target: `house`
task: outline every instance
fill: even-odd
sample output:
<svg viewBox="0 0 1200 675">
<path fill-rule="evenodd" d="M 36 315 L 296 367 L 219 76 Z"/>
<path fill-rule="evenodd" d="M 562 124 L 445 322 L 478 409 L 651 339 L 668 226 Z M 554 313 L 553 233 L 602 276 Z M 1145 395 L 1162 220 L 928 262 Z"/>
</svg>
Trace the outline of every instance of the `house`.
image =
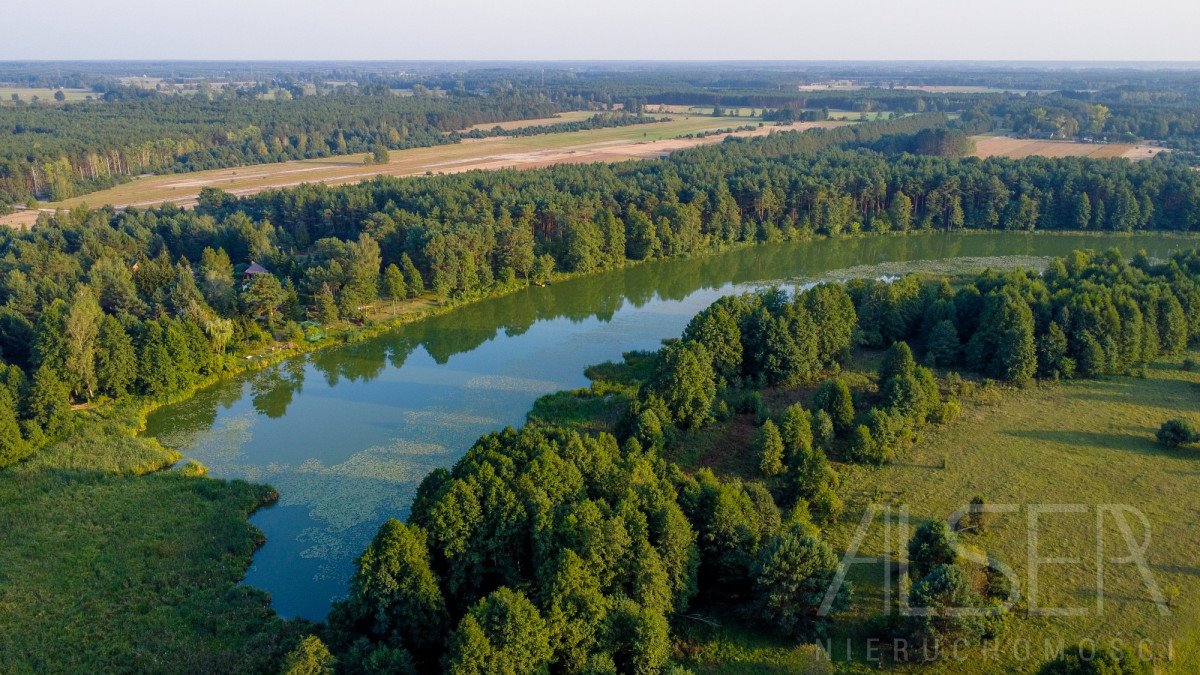
<svg viewBox="0 0 1200 675">
<path fill-rule="evenodd" d="M 252 261 L 243 273 L 243 282 L 248 282 L 254 276 L 264 274 L 271 274 L 268 270 L 256 262 Z"/>
</svg>

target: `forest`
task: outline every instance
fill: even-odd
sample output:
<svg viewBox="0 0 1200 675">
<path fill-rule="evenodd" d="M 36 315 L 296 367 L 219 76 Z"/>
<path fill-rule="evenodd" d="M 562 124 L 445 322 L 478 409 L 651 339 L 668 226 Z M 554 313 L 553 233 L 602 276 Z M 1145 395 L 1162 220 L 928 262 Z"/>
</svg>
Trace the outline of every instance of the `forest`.
<svg viewBox="0 0 1200 675">
<path fill-rule="evenodd" d="M 395 96 L 387 89 L 273 100 L 234 96 L 171 96 L 125 88 L 106 92 L 101 101 L 52 106 L 30 105 L 0 106 L 0 201 L 17 204 L 30 198 L 59 200 L 106 187 L 144 173 L 180 172 L 371 151 L 378 147 L 399 149 L 457 142 L 454 132 L 476 124 L 552 116 L 570 107 L 537 95 L 509 95 Z"/>
<path fill-rule="evenodd" d="M 337 604 L 325 625 L 292 654 L 296 661 L 335 663 L 344 672 L 675 672 L 683 672 L 671 635 L 699 615 L 734 617 L 762 631 L 801 641 L 825 636 L 854 591 L 837 576 L 838 558 L 821 533 L 840 513 L 839 476 L 830 463 L 889 464 L 919 437 L 922 428 L 948 424 L 959 414 L 962 374 L 1010 383 L 1132 373 L 1161 357 L 1178 357 L 1200 333 L 1200 251 L 1189 251 L 1162 262 L 1080 251 L 1053 261 L 1045 274 L 1024 270 L 956 279 L 911 275 L 892 283 L 873 281 L 823 285 L 790 294 L 779 289 L 722 298 L 693 318 L 682 335 L 651 354 L 626 355 L 623 375 L 625 411 L 611 432 L 587 434 L 544 418 L 484 436 L 450 469 L 438 469 L 423 480 L 407 523 L 389 519 L 358 560 L 349 598 Z M 932 520 L 918 527 L 908 543 L 909 604 L 935 611 L 904 618 L 892 607 L 871 626 L 874 639 L 978 643 L 1005 630 L 1009 586 L 993 562 L 975 568 L 959 553 L 960 539 L 986 524 L 980 497 L 961 521 Z M 735 450 L 753 457 L 754 476 L 720 478 L 709 469 L 687 472 L 669 458 L 688 433 L 739 413 L 756 415 L 760 431 L 753 444 Z M 810 401 L 774 411 L 764 409 L 760 389 L 816 386 Z M 871 379 L 851 386 L 840 372 L 863 349 L 883 352 Z M 1139 673 L 1150 666 L 1121 649 L 1103 649 L 1101 658 Z M 1079 652 L 1070 649 L 1041 672 L 1068 673 Z M 941 612 L 950 607 L 985 608 L 979 616 Z"/>
<path fill-rule="evenodd" d="M 554 273 L 586 273 L 646 259 L 689 255 L 733 245 L 868 232 L 959 229 L 1194 230 L 1200 225 L 1200 176 L 1183 164 L 1167 160 L 1139 163 L 1069 159 L 985 160 L 911 154 L 905 149 L 959 147 L 939 116 L 930 115 L 801 133 L 789 132 L 680 152 L 664 160 L 398 179 L 383 178 L 346 187 L 303 186 L 239 199 L 208 189 L 193 212 L 169 205 L 149 210 L 78 209 L 59 217 L 46 216 L 31 230 L 0 233 L 0 347 L 10 401 L 0 401 L 0 424 L 8 430 L 0 444 L 0 462 L 11 463 L 65 431 L 73 404 L 138 396 L 169 398 L 226 369 L 236 357 L 273 344 L 300 344 L 320 338 L 320 327 L 340 321 L 362 323 L 375 303 L 425 295 L 465 299 L 553 278 Z"/>
</svg>

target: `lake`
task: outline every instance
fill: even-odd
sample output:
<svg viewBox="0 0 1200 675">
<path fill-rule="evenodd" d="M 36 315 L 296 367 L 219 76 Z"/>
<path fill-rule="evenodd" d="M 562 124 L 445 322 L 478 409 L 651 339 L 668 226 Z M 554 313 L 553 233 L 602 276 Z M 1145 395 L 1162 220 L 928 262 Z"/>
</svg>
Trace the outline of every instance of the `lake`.
<svg viewBox="0 0 1200 675">
<path fill-rule="evenodd" d="M 258 511 L 250 520 L 268 536 L 247 574 L 246 583 L 268 591 L 280 616 L 323 620 L 332 601 L 344 595 L 356 559 L 386 518 L 404 519 L 418 484 L 433 468 L 452 465 L 482 433 L 520 423 L 537 397 L 557 390 L 586 386 L 585 366 L 619 358 L 624 351 L 656 348 L 662 339 L 678 336 L 691 317 L 720 296 L 773 284 L 793 285 L 858 276 L 898 275 L 912 270 L 957 271 L 991 265 L 1002 267 L 1037 265 L 1076 248 L 1119 248 L 1128 255 L 1142 247 L 1160 258 L 1196 240 L 1149 235 L 1127 236 L 1002 233 L 937 234 L 882 236 L 746 247 L 711 256 L 646 263 L 478 302 L 353 345 L 327 349 L 213 385 L 185 402 L 159 409 L 149 417 L 146 433 L 206 464 L 212 477 L 243 479 L 272 484 L 281 495 L 278 504 Z"/>
</svg>

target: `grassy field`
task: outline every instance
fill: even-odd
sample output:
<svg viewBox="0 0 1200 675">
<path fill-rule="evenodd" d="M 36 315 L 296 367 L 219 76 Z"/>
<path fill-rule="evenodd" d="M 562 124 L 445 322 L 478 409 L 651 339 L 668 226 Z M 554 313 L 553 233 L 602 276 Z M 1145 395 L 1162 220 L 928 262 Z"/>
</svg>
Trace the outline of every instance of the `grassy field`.
<svg viewBox="0 0 1200 675">
<path fill-rule="evenodd" d="M 265 593 L 238 584 L 263 536 L 246 521 L 250 511 L 276 498 L 267 486 L 207 479 L 195 465 L 172 469 L 179 455 L 152 442 L 132 437 L 125 421 L 92 419 L 82 425 L 73 436 L 24 463 L 0 471 L 0 532 L 0 651 L 4 672 L 217 672 L 270 670 L 294 641 L 294 625 L 284 623 L 274 612 Z"/>
<path fill-rule="evenodd" d="M 892 663 L 894 669 L 964 673 L 1029 672 L 1041 665 L 1045 643 L 1069 645 L 1089 637 L 1102 645 L 1114 639 L 1131 648 L 1143 640 L 1165 672 L 1189 673 L 1200 667 L 1200 533 L 1195 496 L 1200 490 L 1200 450 L 1166 450 L 1155 444 L 1153 433 L 1166 418 L 1182 416 L 1199 423 L 1200 374 L 1182 371 L 1178 361 L 1154 364 L 1146 378 L 1117 378 L 1042 385 L 1022 390 L 1005 390 L 968 405 L 963 418 L 948 427 L 927 432 L 925 441 L 891 465 L 880 468 L 838 464 L 847 512 L 826 534 L 837 550 L 847 550 L 869 503 L 910 508 L 913 528 L 926 519 L 945 518 L 978 494 L 991 504 L 1018 504 L 1018 512 L 1000 517 L 983 535 L 964 535 L 964 543 L 995 556 L 1013 569 L 1029 592 L 1029 504 L 1082 504 L 1082 513 L 1050 513 L 1039 517 L 1037 555 L 1080 559 L 1076 564 L 1039 564 L 1036 607 L 1081 607 L 1082 616 L 1060 617 L 1029 616 L 1030 600 L 1023 594 L 998 641 L 998 653 L 972 648 L 961 651 L 961 661 L 943 660 L 931 668 Z M 752 633 L 732 618 L 717 629 L 697 630 L 690 648 L 699 672 L 782 672 L 809 652 Z M 883 566 L 879 563 L 854 566 L 849 574 L 856 596 L 849 614 L 833 629 L 833 652 L 838 670 L 855 671 L 865 666 L 869 621 L 883 610 Z M 1136 542 L 1150 537 L 1146 557 L 1157 586 L 1175 599 L 1169 616 L 1161 616 L 1143 580 L 1129 564 L 1106 564 L 1104 613 L 1097 612 L 1097 540 L 1103 535 L 1108 558 L 1117 558 L 1128 552 L 1111 515 L 1098 527 L 1098 505 L 1128 505 L 1145 514 L 1151 525 L 1147 534 L 1136 516 L 1128 516 Z M 676 459 L 691 467 L 709 466 L 726 475 L 753 475 L 754 461 L 745 457 L 752 435 L 737 418 L 697 439 L 699 446 Z M 882 519 L 870 527 L 859 556 L 881 556 L 884 552 Z M 787 402 L 806 398 L 802 392 L 775 392 L 764 397 L 774 412 Z M 851 662 L 844 662 L 847 640 L 853 645 Z M 894 542 L 890 547 L 893 562 L 901 549 Z"/>
<path fill-rule="evenodd" d="M 12 94 L 19 95 L 21 101 L 28 103 L 32 101 L 35 96 L 43 103 L 56 103 L 54 97 L 56 90 L 48 88 L 12 87 L 6 86 L 0 86 L 0 104 L 7 104 L 12 102 Z M 67 101 L 83 101 L 89 96 L 97 96 L 93 91 L 86 89 L 62 89 Z"/>
<path fill-rule="evenodd" d="M 1016 513 L 997 517 L 985 534 L 964 534 L 963 544 L 995 556 L 1014 570 L 1023 592 L 992 652 L 976 647 L 960 651 L 961 661 L 943 660 L 931 666 L 890 663 L 893 670 L 967 673 L 1032 672 L 1045 660 L 1045 647 L 1091 639 L 1102 645 L 1116 639 L 1131 649 L 1141 641 L 1164 672 L 1190 673 L 1200 666 L 1200 538 L 1195 495 L 1200 491 L 1200 449 L 1166 450 L 1155 443 L 1154 432 L 1164 419 L 1182 416 L 1200 425 L 1200 373 L 1184 371 L 1180 359 L 1152 364 L 1145 377 L 1123 377 L 1037 385 L 1024 389 L 982 388 L 968 398 L 964 416 L 947 427 L 927 429 L 922 442 L 883 469 L 836 463 L 847 508 L 840 521 L 825 532 L 838 551 L 847 550 L 870 503 L 892 508 L 892 523 L 902 505 L 910 510 L 912 530 L 926 519 L 945 518 L 979 494 L 990 504 L 1016 504 Z M 812 658 L 811 646 L 798 646 L 757 633 L 739 617 L 711 616 L 719 626 L 688 622 L 679 649 L 700 673 L 775 673 L 807 668 Z M 554 419 L 586 431 L 610 430 L 637 389 L 630 382 L 646 370 L 644 361 L 634 359 L 629 366 L 607 365 L 590 369 L 594 389 L 545 396 L 535 406 L 530 419 Z M 757 460 L 751 448 L 758 429 L 752 415 L 735 415 L 732 419 L 686 435 L 667 455 L 689 471 L 708 466 L 720 475 L 758 479 Z M 884 565 L 880 562 L 850 568 L 856 598 L 849 612 L 836 624 L 831 637 L 836 670 L 846 672 L 876 669 L 865 653 L 873 618 L 883 613 Z M 1148 534 L 1135 514 L 1126 517 L 1136 542 L 1149 538 L 1146 558 L 1156 586 L 1173 600 L 1169 615 L 1163 616 L 1133 564 L 1106 564 L 1104 612 L 1097 611 L 1097 542 L 1102 535 L 1108 559 L 1127 555 L 1128 549 L 1111 514 L 1097 527 L 1100 505 L 1127 505 L 1143 513 L 1151 524 Z M 1036 607 L 1081 607 L 1080 617 L 1032 616 L 1029 612 L 1029 506 L 1043 504 L 1077 504 L 1082 512 L 1039 515 L 1037 556 L 1080 559 L 1075 564 L 1039 564 Z M 764 390 L 763 401 L 774 415 L 794 401 L 809 402 L 813 387 Z M 860 352 L 844 375 L 854 389 L 867 384 L 879 352 Z M 871 525 L 858 556 L 881 557 L 885 550 L 882 517 Z M 903 550 L 893 529 L 892 562 Z"/>
<path fill-rule="evenodd" d="M 874 121 L 882 119 L 890 119 L 893 113 L 885 111 L 866 112 L 852 111 L 842 111 L 830 110 L 828 113 L 828 119 L 832 120 L 865 121 Z M 906 113 L 895 113 L 895 117 L 905 117 Z"/>
<path fill-rule="evenodd" d="M 73 208 L 83 204 L 146 205 L 168 202 L 191 205 L 202 187 L 211 186 L 241 195 L 308 182 L 339 184 L 355 182 L 379 175 L 405 176 L 431 173 L 452 173 L 474 169 L 531 168 L 560 163 L 606 162 L 655 157 L 685 147 L 722 141 L 721 135 L 687 139 L 679 137 L 700 132 L 736 127 L 746 122 L 734 118 L 678 117 L 666 122 L 521 137 L 503 137 L 467 140 L 462 143 L 390 152 L 391 162 L 385 165 L 366 165 L 362 154 L 179 174 L 144 177 L 115 187 L 58 203 L 43 204 L 44 208 Z M 752 132 L 738 132 L 742 135 L 768 133 L 782 128 L 768 125 Z M 819 125 L 799 123 L 786 128 L 804 129 Z"/>
<path fill-rule="evenodd" d="M 587 120 L 600 112 L 592 110 L 593 111 L 573 111 L 561 113 L 552 117 L 530 119 L 478 124 L 468 127 L 462 131 L 482 130 L 486 131 L 498 127 L 506 130 L 519 129 L 529 127 L 555 124 Z"/>
<path fill-rule="evenodd" d="M 647 105 L 646 110 L 648 114 L 657 114 L 664 113 L 688 115 L 711 116 L 714 110 L 712 105 L 661 104 L 660 104 Z M 722 106 L 723 117 L 757 118 L 756 113 L 761 113 L 763 107 L 728 107 Z"/>
</svg>

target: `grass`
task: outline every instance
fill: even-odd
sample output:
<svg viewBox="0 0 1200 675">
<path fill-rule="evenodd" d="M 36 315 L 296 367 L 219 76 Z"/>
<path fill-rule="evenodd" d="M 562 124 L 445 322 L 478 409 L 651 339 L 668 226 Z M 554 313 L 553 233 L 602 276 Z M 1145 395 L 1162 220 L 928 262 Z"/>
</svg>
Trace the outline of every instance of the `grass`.
<svg viewBox="0 0 1200 675">
<path fill-rule="evenodd" d="M 507 130 L 521 129 L 527 127 L 548 125 L 582 121 L 587 120 L 598 114 L 602 114 L 602 111 L 590 110 L 564 112 L 551 117 L 486 123 L 476 124 L 468 127 L 462 131 L 480 130 L 487 131 L 497 127 Z"/>
<path fill-rule="evenodd" d="M 988 404 L 969 405 L 960 421 L 925 434 L 925 440 L 888 467 L 876 468 L 838 464 L 847 513 L 825 534 L 837 550 L 846 550 L 868 503 L 909 506 L 915 527 L 922 519 L 944 518 L 979 494 L 989 503 L 1021 505 L 1018 513 L 1001 517 L 986 533 L 964 535 L 964 543 L 994 555 L 1012 567 L 1024 584 L 1028 579 L 1027 504 L 1083 504 L 1087 511 L 1080 514 L 1048 514 L 1039 519 L 1039 555 L 1081 558 L 1081 563 L 1039 566 L 1039 606 L 1083 607 L 1083 617 L 1044 617 L 1028 615 L 1029 601 L 1022 597 L 1000 638 L 997 656 L 975 648 L 963 652 L 963 662 L 943 661 L 928 667 L 891 663 L 893 669 L 975 673 L 1029 672 L 1042 663 L 1044 642 L 1069 645 L 1089 637 L 1103 644 L 1114 638 L 1129 646 L 1146 639 L 1164 672 L 1193 672 L 1200 660 L 1200 526 L 1196 522 L 1196 495 L 1200 490 L 1200 449 L 1167 450 L 1154 443 L 1153 431 L 1167 418 L 1181 416 L 1199 422 L 1200 374 L 1182 371 L 1179 360 L 1153 365 L 1145 379 L 1128 377 L 1040 385 L 1006 392 Z M 1150 522 L 1149 566 L 1160 589 L 1179 589 L 1171 616 L 1162 616 L 1132 565 L 1107 565 L 1104 614 L 1096 613 L 1097 504 L 1127 504 L 1143 512 Z M 733 621 L 708 635 L 697 635 L 686 647 L 699 672 L 789 672 L 800 648 L 746 631 Z M 866 639 L 871 635 L 870 620 L 882 612 L 883 564 L 863 564 L 850 568 L 856 598 L 848 614 L 834 626 L 833 643 L 837 671 L 854 671 L 875 665 L 865 659 Z M 858 555 L 879 557 L 884 551 L 881 525 L 876 522 Z M 1126 551 L 1110 517 L 1100 530 L 1111 557 Z M 856 646 L 850 662 L 843 655 L 847 638 Z M 1136 539 L 1143 535 L 1139 520 L 1128 518 Z M 1027 660 L 1020 651 L 1027 640 L 1034 650 Z M 726 469 L 740 474 L 748 469 L 734 462 Z"/>
<path fill-rule="evenodd" d="M 891 506 L 893 518 L 901 505 L 910 509 L 912 529 L 925 519 L 945 518 L 980 494 L 988 504 L 1018 504 L 1016 514 L 999 516 L 984 534 L 964 533 L 963 544 L 1009 564 L 1027 594 L 1029 574 L 1029 504 L 1083 504 L 1084 512 L 1039 516 L 1038 555 L 1080 559 L 1078 563 L 1039 565 L 1038 607 L 1081 607 L 1082 617 L 1032 616 L 1029 599 L 1023 594 L 998 639 L 999 650 L 965 649 L 960 660 L 930 664 L 886 663 L 893 670 L 979 673 L 1031 672 L 1045 660 L 1044 650 L 1091 639 L 1103 645 L 1114 639 L 1131 648 L 1143 640 L 1163 672 L 1193 673 L 1200 662 L 1200 534 L 1195 496 L 1200 490 L 1200 446 L 1168 451 L 1154 441 L 1154 432 L 1165 419 L 1182 416 L 1200 424 L 1200 373 L 1184 371 L 1181 358 L 1152 364 L 1145 377 L 1121 377 L 1042 384 L 1023 389 L 976 387 L 961 418 L 947 427 L 926 429 L 922 441 L 883 469 L 837 463 L 847 513 L 824 533 L 837 551 L 847 550 L 869 503 Z M 677 621 L 676 657 L 700 673 L 819 672 L 810 646 L 787 643 L 755 630 L 741 617 L 698 612 L 705 621 L 684 618 Z M 593 388 L 543 397 L 530 417 L 564 421 L 584 431 L 611 430 L 624 403 L 648 373 L 629 362 L 589 368 Z M 752 449 L 758 422 L 753 414 L 735 414 L 728 420 L 683 435 L 666 454 L 688 471 L 708 466 L 720 475 L 757 479 L 757 460 Z M 883 608 L 883 564 L 858 564 L 849 569 L 856 596 L 851 608 L 835 625 L 831 636 L 836 671 L 857 672 L 878 667 L 866 658 L 866 643 Z M 1150 544 L 1146 556 L 1156 585 L 1173 599 L 1169 617 L 1162 615 L 1132 564 L 1106 564 L 1104 613 L 1096 609 L 1098 531 L 1111 558 L 1128 552 L 1111 515 L 1097 529 L 1098 505 L 1129 505 L 1144 514 L 1150 523 Z M 880 352 L 858 351 L 842 375 L 867 397 Z M 774 415 L 793 402 L 810 402 L 813 387 L 764 389 L 763 404 Z M 881 557 L 884 551 L 882 520 L 876 519 L 858 555 Z M 1127 519 L 1137 542 L 1145 535 L 1139 520 L 1131 514 Z M 899 545 L 891 545 L 893 562 L 901 551 Z M 605 391 L 623 390 L 620 401 Z M 845 641 L 854 646 L 848 660 Z"/>
<path fill-rule="evenodd" d="M 654 364 L 654 354 L 636 352 L 625 353 L 623 363 L 609 362 L 589 367 L 584 373 L 593 381 L 589 388 L 557 392 L 543 396 L 536 401 L 526 417 L 531 422 L 548 422 L 589 433 L 613 432 L 623 413 L 637 395 L 639 384 L 649 376 Z"/>
<path fill-rule="evenodd" d="M 302 626 L 283 622 L 272 609 L 267 594 L 238 584 L 263 536 L 246 521 L 250 512 L 278 497 L 270 487 L 208 479 L 196 464 L 171 471 L 179 456 L 151 440 L 135 439 L 120 420 L 91 418 L 83 421 L 68 439 L 0 473 L 0 531 L 5 533 L 0 549 L 0 670 L 7 672 L 215 672 L 272 670 Z"/>
<path fill-rule="evenodd" d="M 56 89 L 48 88 L 16 87 L 0 86 L 0 104 L 12 104 L 12 94 L 17 94 L 22 102 L 28 103 L 32 101 L 35 96 L 39 98 L 39 103 L 57 103 L 54 98 Z M 82 101 L 89 97 L 98 98 L 99 94 L 87 89 L 62 89 L 66 102 Z"/>
<path fill-rule="evenodd" d="M 854 121 L 863 120 L 874 121 L 889 118 L 893 113 L 885 111 L 867 112 L 830 110 L 828 114 L 828 119 L 833 120 L 845 120 Z M 897 113 L 896 116 L 901 117 L 906 116 L 906 113 Z"/>
</svg>

